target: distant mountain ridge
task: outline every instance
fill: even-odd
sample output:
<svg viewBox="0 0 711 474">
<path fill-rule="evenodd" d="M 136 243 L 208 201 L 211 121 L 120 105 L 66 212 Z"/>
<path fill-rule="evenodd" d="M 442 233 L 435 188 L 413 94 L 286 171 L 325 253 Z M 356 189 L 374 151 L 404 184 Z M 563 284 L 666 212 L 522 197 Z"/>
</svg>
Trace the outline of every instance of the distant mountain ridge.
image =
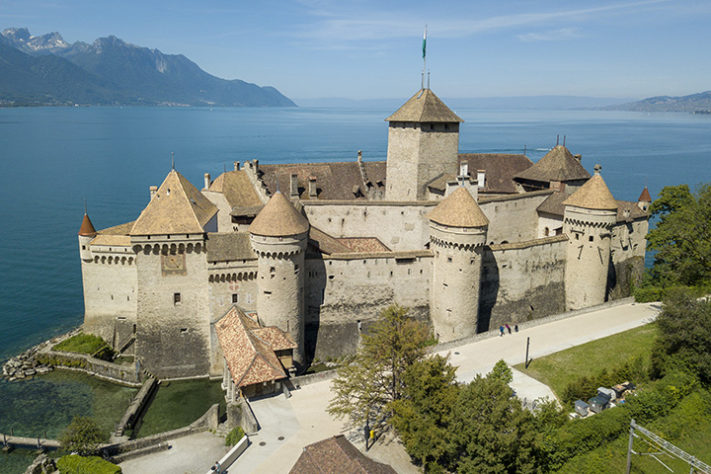
<svg viewBox="0 0 711 474">
<path fill-rule="evenodd" d="M 165 54 L 158 50 L 132 45 L 114 36 L 96 39 L 92 44 L 82 42 L 68 43 L 56 32 L 33 37 L 26 28 L 9 28 L 0 33 L 0 105 L 37 105 L 96 104 L 222 106 L 296 106 L 293 102 L 272 86 L 263 87 L 240 80 L 226 80 L 210 75 L 183 55 Z"/>
<path fill-rule="evenodd" d="M 711 109 L 711 90 L 699 93 L 679 97 L 663 96 L 659 96 L 647 98 L 639 101 L 605 107 L 608 110 L 623 110 L 649 112 L 697 112 L 708 113 Z"/>
</svg>

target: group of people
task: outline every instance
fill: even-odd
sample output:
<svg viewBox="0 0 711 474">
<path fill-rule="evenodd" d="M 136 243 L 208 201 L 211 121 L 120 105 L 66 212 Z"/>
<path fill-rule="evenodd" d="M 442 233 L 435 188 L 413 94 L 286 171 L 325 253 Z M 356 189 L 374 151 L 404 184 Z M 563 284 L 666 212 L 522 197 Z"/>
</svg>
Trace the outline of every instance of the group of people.
<svg viewBox="0 0 711 474">
<path fill-rule="evenodd" d="M 512 328 L 507 324 L 506 324 L 499 326 L 500 336 L 504 336 L 505 332 L 505 329 L 510 334 L 512 334 Z M 517 324 L 515 325 L 514 326 L 514 332 L 518 332 L 519 329 Z"/>
</svg>

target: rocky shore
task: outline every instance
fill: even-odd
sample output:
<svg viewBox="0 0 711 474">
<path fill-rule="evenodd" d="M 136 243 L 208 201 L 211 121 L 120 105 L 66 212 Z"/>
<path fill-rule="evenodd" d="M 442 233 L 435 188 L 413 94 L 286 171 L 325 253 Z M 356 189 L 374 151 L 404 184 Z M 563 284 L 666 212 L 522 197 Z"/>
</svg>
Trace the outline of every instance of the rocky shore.
<svg viewBox="0 0 711 474">
<path fill-rule="evenodd" d="M 40 349 L 36 346 L 8 360 L 2 367 L 2 377 L 7 378 L 10 382 L 18 380 L 23 380 L 52 371 L 53 367 L 48 365 L 40 364 L 36 361 L 35 356 Z"/>
</svg>

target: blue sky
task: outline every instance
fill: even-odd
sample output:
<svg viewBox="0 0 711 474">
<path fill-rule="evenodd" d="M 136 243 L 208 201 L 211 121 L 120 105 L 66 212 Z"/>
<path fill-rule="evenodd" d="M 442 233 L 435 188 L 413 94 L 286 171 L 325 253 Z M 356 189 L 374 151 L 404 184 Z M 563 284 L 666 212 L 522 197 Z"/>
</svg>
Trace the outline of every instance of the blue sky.
<svg viewBox="0 0 711 474">
<path fill-rule="evenodd" d="M 87 41 L 113 34 L 128 42 L 172 53 L 183 53 L 211 74 L 274 86 L 291 98 L 341 97 L 358 99 L 406 97 L 420 86 L 421 40 L 424 24 L 428 25 L 428 61 L 433 89 L 442 97 L 485 97 L 553 94 L 639 98 L 657 95 L 684 95 L 711 89 L 711 0 L 572 1 L 474 0 L 384 1 L 362 0 L 243 1 L 23 0 L 0 0 L 0 27 L 27 26 L 34 35 L 58 30 L 67 41 Z"/>
</svg>

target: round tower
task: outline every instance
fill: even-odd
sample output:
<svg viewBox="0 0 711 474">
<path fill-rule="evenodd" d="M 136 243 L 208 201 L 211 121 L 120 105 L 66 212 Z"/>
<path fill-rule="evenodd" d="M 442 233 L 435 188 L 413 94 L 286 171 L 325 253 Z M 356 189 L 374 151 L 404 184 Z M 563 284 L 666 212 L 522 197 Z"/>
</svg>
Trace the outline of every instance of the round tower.
<svg viewBox="0 0 711 474">
<path fill-rule="evenodd" d="M 80 253 L 80 257 L 82 261 L 90 261 L 92 257 L 89 244 L 96 235 L 96 231 L 87 213 L 85 211 L 81 226 L 78 232 L 79 247 Z"/>
<path fill-rule="evenodd" d="M 645 186 L 638 199 L 637 205 L 643 212 L 647 212 L 652 201 L 651 197 L 648 190 L 647 186 Z"/>
<path fill-rule="evenodd" d="M 474 335 L 477 331 L 481 271 L 482 265 L 482 253 L 486 240 L 488 220 L 470 193 L 465 188 L 461 187 L 440 202 L 428 216 L 430 223 L 430 249 L 434 252 L 430 305 L 430 315 L 436 335 L 441 343 Z"/>
<path fill-rule="evenodd" d="M 618 206 L 600 174 L 601 166 L 596 164 L 594 176 L 562 203 L 565 207 L 564 214 L 563 231 L 568 237 L 566 268 L 565 277 L 566 306 L 570 311 L 603 303 L 606 297 L 607 289 L 608 270 L 610 259 L 611 239 L 612 229 L 616 222 Z"/>
<path fill-rule="evenodd" d="M 281 192 L 277 191 L 256 217 L 249 228 L 252 246 L 258 257 L 258 280 L 257 313 L 260 321 L 266 326 L 276 326 L 289 334 L 297 345 L 294 355 L 294 361 L 300 364 L 304 361 L 304 259 L 309 227 L 307 219 L 298 212 Z"/>
</svg>

